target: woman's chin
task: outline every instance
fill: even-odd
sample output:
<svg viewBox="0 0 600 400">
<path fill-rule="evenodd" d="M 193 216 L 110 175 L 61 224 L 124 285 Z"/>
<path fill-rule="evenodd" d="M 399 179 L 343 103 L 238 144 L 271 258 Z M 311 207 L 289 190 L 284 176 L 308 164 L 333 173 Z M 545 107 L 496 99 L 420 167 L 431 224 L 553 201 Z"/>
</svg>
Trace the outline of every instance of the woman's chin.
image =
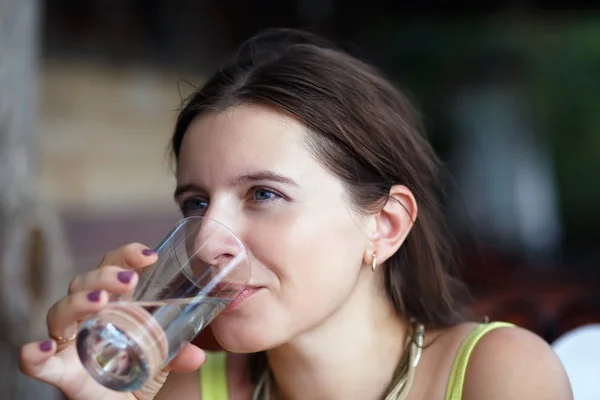
<svg viewBox="0 0 600 400">
<path fill-rule="evenodd" d="M 238 327 L 228 326 L 229 324 L 218 324 L 212 325 L 212 330 L 215 338 L 221 347 L 227 351 L 235 353 L 253 353 L 267 350 L 280 344 L 281 341 L 275 340 L 272 330 L 263 327 L 262 329 L 253 329 L 249 327 Z"/>
<path fill-rule="evenodd" d="M 223 349 L 229 352 L 236 353 L 254 353 L 266 350 L 270 347 L 262 344 L 260 340 L 253 340 L 253 338 L 244 337 L 240 337 L 229 335 L 222 336 L 215 334 L 215 339 Z"/>
</svg>

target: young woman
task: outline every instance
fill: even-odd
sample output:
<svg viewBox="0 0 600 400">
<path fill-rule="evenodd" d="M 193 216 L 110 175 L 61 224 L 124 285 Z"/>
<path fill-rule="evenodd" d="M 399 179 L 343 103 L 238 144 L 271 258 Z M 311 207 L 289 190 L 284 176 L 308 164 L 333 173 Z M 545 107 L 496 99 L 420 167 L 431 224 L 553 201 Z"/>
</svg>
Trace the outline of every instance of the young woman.
<svg viewBox="0 0 600 400">
<path fill-rule="evenodd" d="M 68 295 L 48 311 L 49 340 L 22 347 L 22 371 L 61 389 L 69 399 L 362 399 L 503 399 L 571 399 L 570 385 L 560 362 L 543 340 L 525 330 L 502 323 L 481 324 L 461 320 L 456 294 L 460 286 L 451 274 L 452 258 L 441 216 L 439 162 L 422 133 L 407 99 L 374 69 L 309 33 L 274 29 L 250 39 L 231 60 L 185 103 L 177 121 L 172 146 L 177 165 L 176 201 L 184 216 L 203 215 L 220 221 L 236 232 L 246 245 L 252 264 L 251 294 L 236 311 L 219 316 L 211 325 L 216 338 L 227 352 L 209 355 L 189 344 L 166 369 L 138 392 L 128 394 L 109 392 L 89 378 L 78 361 L 72 340 L 78 321 L 107 304 L 109 293 L 132 290 L 137 280 L 136 270 L 155 261 L 156 254 L 140 244 L 130 244 L 105 256 L 100 268 L 73 279 Z"/>
</svg>

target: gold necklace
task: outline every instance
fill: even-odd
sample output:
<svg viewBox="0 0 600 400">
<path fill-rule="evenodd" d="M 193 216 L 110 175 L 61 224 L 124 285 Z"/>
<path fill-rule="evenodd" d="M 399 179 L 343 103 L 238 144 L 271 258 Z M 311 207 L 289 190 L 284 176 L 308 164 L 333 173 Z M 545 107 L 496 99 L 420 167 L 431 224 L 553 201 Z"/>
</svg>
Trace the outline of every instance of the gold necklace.
<svg viewBox="0 0 600 400">
<path fill-rule="evenodd" d="M 407 397 L 412 387 L 416 368 L 420 361 L 422 354 L 424 342 L 424 326 L 419 323 L 414 323 L 413 334 L 407 336 L 405 352 L 396 370 L 395 377 L 384 400 L 405 400 Z M 270 400 L 271 386 L 271 373 L 267 366 L 262 374 L 253 393 L 252 400 Z"/>
</svg>

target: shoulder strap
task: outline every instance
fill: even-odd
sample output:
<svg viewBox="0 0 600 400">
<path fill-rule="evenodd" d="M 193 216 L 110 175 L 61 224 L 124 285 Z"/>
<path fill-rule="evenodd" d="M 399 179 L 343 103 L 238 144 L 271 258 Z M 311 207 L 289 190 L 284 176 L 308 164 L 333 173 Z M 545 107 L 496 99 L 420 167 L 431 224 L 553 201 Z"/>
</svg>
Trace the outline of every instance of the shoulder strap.
<svg viewBox="0 0 600 400">
<path fill-rule="evenodd" d="M 513 324 L 502 322 L 491 322 L 493 323 L 482 324 L 478 326 L 469 333 L 461 345 L 457 353 L 450 375 L 445 400 L 462 400 L 462 396 L 464 381 L 469 359 L 472 352 L 476 345 L 483 336 L 494 329 L 505 327 L 513 327 Z"/>
<path fill-rule="evenodd" d="M 211 352 L 207 354 L 207 359 L 199 371 L 201 387 L 201 400 L 228 400 L 228 394 L 226 372 L 226 352 Z"/>
</svg>

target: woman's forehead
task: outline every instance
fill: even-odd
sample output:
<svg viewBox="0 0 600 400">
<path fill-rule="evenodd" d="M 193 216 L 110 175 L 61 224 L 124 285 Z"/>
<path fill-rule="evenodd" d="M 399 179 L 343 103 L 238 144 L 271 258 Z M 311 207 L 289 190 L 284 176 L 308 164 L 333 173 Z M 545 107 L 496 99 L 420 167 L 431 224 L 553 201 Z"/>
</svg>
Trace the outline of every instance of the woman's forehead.
<svg viewBox="0 0 600 400">
<path fill-rule="evenodd" d="M 196 118 L 190 125 L 183 140 L 183 145 L 198 150 L 204 147 L 208 151 L 224 151 L 228 152 L 241 150 L 251 156 L 258 152 L 263 156 L 273 155 L 286 150 L 293 151 L 293 147 L 301 144 L 305 129 L 301 122 L 268 108 L 254 105 L 242 105 L 215 113 L 210 113 Z"/>
<path fill-rule="evenodd" d="M 243 105 L 217 113 L 206 114 L 192 122 L 183 139 L 178 166 L 178 180 L 192 180 L 191 174 L 203 173 L 228 179 L 233 176 L 256 173 L 258 171 L 270 171 L 281 174 L 299 177 L 320 167 L 309 152 L 304 144 L 306 129 L 300 122 L 283 114 L 269 108 L 252 105 Z"/>
</svg>

